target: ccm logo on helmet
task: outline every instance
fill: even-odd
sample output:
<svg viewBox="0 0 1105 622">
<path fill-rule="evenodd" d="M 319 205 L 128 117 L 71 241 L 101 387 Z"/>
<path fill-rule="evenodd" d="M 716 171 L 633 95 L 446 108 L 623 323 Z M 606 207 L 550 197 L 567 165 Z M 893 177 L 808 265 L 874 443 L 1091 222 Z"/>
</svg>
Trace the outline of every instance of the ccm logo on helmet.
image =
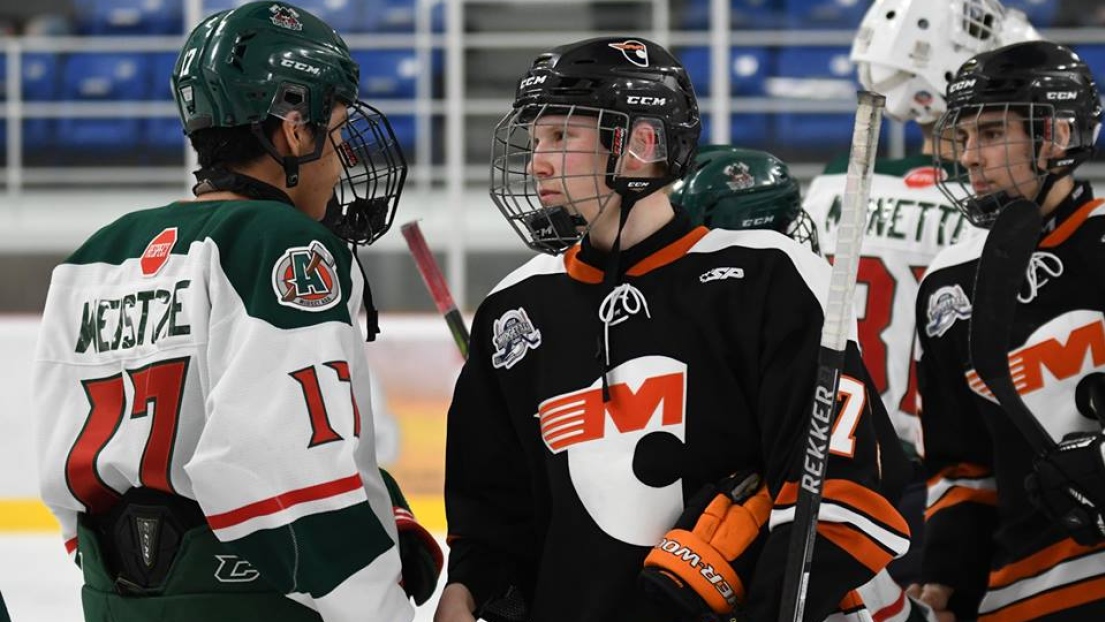
<svg viewBox="0 0 1105 622">
<path fill-rule="evenodd" d="M 666 98 L 643 96 L 631 96 L 626 96 L 626 103 L 632 105 L 657 106 L 662 106 L 666 104 Z"/>
<path fill-rule="evenodd" d="M 292 68 L 300 71 L 314 75 L 321 75 L 321 71 L 319 67 L 314 66 L 301 62 L 287 59 L 283 59 L 280 63 L 282 67 Z"/>
<path fill-rule="evenodd" d="M 1077 92 L 1068 91 L 1066 92 L 1050 92 L 1046 94 L 1046 99 L 1050 101 L 1060 101 L 1073 100 L 1077 98 Z"/>
<path fill-rule="evenodd" d="M 523 79 L 519 84 L 519 88 L 524 88 L 535 85 L 545 83 L 547 76 L 542 75 L 540 76 L 534 76 Z"/>
<path fill-rule="evenodd" d="M 952 83 L 948 88 L 949 94 L 958 92 L 965 89 L 973 87 L 976 83 L 976 79 L 970 79 L 958 82 Z"/>
</svg>

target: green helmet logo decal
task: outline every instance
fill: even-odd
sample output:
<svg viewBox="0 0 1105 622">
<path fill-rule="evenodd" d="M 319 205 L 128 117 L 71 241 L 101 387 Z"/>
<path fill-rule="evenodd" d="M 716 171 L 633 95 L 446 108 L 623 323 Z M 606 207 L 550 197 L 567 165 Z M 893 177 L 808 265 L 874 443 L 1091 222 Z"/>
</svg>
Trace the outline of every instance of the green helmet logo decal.
<svg viewBox="0 0 1105 622">
<path fill-rule="evenodd" d="M 739 161 L 725 167 L 723 173 L 728 178 L 726 182 L 729 188 L 735 191 L 748 189 L 755 185 L 755 180 L 751 174 L 749 166 L 744 161 Z"/>
<path fill-rule="evenodd" d="M 274 25 L 294 31 L 301 31 L 303 26 L 299 19 L 299 15 L 297 11 L 290 7 L 277 4 L 273 4 L 269 9 L 272 14 L 271 20 Z"/>
</svg>

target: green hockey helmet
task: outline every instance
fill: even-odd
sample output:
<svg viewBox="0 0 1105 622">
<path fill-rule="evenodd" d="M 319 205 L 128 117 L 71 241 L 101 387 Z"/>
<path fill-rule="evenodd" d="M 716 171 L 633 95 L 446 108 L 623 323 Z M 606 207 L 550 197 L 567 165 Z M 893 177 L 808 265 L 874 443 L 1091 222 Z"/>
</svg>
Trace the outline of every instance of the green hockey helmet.
<svg viewBox="0 0 1105 622">
<path fill-rule="evenodd" d="M 171 86 L 186 136 L 206 129 L 248 126 L 267 152 L 283 166 L 288 188 L 298 184 L 299 165 L 320 158 L 327 139 L 332 141 L 344 170 L 323 222 L 339 236 L 353 243 L 372 243 L 390 228 L 407 171 L 406 161 L 388 120 L 380 111 L 358 99 L 359 66 L 351 56 L 347 45 L 334 29 L 310 13 L 285 2 L 268 0 L 217 13 L 202 21 L 188 37 L 172 71 Z M 294 111 L 313 130 L 317 140 L 313 152 L 299 157 L 282 156 L 261 127 L 269 116 L 285 119 Z M 328 128 L 333 110 L 344 105 L 349 113 L 341 128 Z M 200 169 L 196 174 L 201 183 L 212 183 L 226 172 Z"/>
<path fill-rule="evenodd" d="M 336 101 L 357 102 L 359 69 L 343 39 L 327 24 L 305 11 L 281 2 L 253 2 L 236 9 L 216 13 L 202 22 L 189 36 L 176 63 L 172 77 L 172 87 L 186 134 L 210 127 L 234 127 L 263 121 L 270 115 L 283 118 L 290 110 L 299 110 L 307 122 L 325 128 Z"/>
<path fill-rule="evenodd" d="M 735 229 L 771 229 L 785 234 L 819 252 L 816 233 L 812 220 L 802 208 L 800 187 L 784 162 L 767 152 L 724 145 L 707 145 L 699 148 L 692 171 L 671 186 L 670 201 L 688 212 L 694 222 L 712 228 Z"/>
</svg>

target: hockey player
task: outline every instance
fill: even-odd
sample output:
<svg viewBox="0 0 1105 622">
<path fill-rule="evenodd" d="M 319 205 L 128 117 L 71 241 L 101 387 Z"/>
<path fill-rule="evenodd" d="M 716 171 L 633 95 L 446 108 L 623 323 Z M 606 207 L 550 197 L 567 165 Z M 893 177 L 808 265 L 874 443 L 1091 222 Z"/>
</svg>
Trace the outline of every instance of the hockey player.
<svg viewBox="0 0 1105 622">
<path fill-rule="evenodd" d="M 447 584 L 435 617 L 438 622 L 472 621 L 504 594 L 517 595 L 513 619 L 647 622 L 729 615 L 738 602 L 754 620 L 774 619 L 777 613 L 814 378 L 828 267 L 820 258 L 775 231 L 712 231 L 696 226 L 658 190 L 689 171 L 700 129 L 696 100 L 686 72 L 666 49 L 644 39 L 602 37 L 565 45 L 540 55 L 519 82 L 513 108 L 495 128 L 491 195 L 528 246 L 545 252 L 504 279 L 481 304 L 473 323 L 470 355 L 457 382 L 448 422 L 445 495 L 451 547 Z M 855 343 L 847 356 L 845 422 L 835 428 L 807 611 L 810 619 L 822 619 L 907 545 L 908 531 L 890 503 L 872 489 L 879 479 L 873 420 L 886 414 L 869 394 Z M 686 519 L 690 523 L 702 490 L 735 492 L 723 503 L 750 519 L 720 542 L 661 539 Z M 716 581 L 674 558 L 675 549 L 688 553 L 679 559 L 711 559 Z"/>
<path fill-rule="evenodd" d="M 1075 169 L 1092 156 L 1102 114 L 1099 92 L 1086 65 L 1067 48 L 1049 42 L 1027 42 L 980 54 L 964 64 L 947 88 L 948 109 L 935 128 L 943 151 L 954 157 L 953 172 L 940 184 L 950 200 L 978 226 L 988 227 L 1004 209 L 1039 209 L 1045 221 L 1027 267 L 1016 266 L 1013 274 L 1023 273 L 1011 325 L 1008 358 L 1018 393 L 1032 416 L 1059 447 L 1037 456 L 1010 413 L 1001 407 L 974 370 L 969 349 L 973 322 L 983 322 L 992 312 L 972 302 L 981 251 L 997 231 L 945 250 L 934 260 L 921 283 L 916 306 L 916 323 L 921 356 L 917 367 L 929 484 L 921 598 L 946 614 L 997 622 L 1097 620 L 1105 614 L 1105 521 L 1105 465 L 1102 461 L 1101 405 L 1096 396 L 1104 364 L 1105 327 L 1100 268 L 1105 262 L 1105 213 L 1090 186 L 1071 177 Z M 1016 197 L 1036 203 L 1007 206 Z"/>
<path fill-rule="evenodd" d="M 188 36 L 173 71 L 172 87 L 184 127 L 200 162 L 194 199 L 129 214 L 97 232 L 53 272 L 33 369 L 41 494 L 61 524 L 66 546 L 84 570 L 83 605 L 87 621 L 230 620 L 411 620 L 414 612 L 403 589 L 422 602 L 432 593 L 436 578 L 431 537 L 414 522 L 394 484 L 377 468 L 367 365 L 358 319 L 367 285 L 346 243 L 370 243 L 385 232 L 392 219 L 407 168 L 384 115 L 357 99 L 358 69 L 341 37 L 316 17 L 289 4 L 265 1 L 214 14 Z"/>
<path fill-rule="evenodd" d="M 672 204 L 687 211 L 694 225 L 727 229 L 770 229 L 780 232 L 819 253 L 817 234 L 811 218 L 802 208 L 801 189 L 785 163 L 767 152 L 724 145 L 709 145 L 698 148 L 692 173 L 672 184 L 669 197 Z"/>
<path fill-rule="evenodd" d="M 886 95 L 886 114 L 897 121 L 917 123 L 924 138 L 920 153 L 899 160 L 877 160 L 872 181 L 869 217 L 858 274 L 857 301 L 859 335 L 864 361 L 908 453 L 917 458 L 920 450 L 912 351 L 913 337 L 913 307 L 921 274 L 940 250 L 976 231 L 939 191 L 935 183 L 949 173 L 945 165 L 933 163 L 932 125 L 945 109 L 944 91 L 950 76 L 974 54 L 1037 36 L 1020 12 L 1005 9 L 997 0 L 969 0 L 962 2 L 932 2 L 928 0 L 879 0 L 866 12 L 850 53 L 863 87 Z M 824 252 L 833 253 L 845 184 L 846 157 L 830 164 L 810 185 L 803 205 L 817 224 Z M 924 483 L 918 466 L 918 476 L 898 507 L 909 522 L 915 543 L 909 555 L 894 562 L 889 569 L 904 585 L 917 580 L 924 500 Z"/>
</svg>

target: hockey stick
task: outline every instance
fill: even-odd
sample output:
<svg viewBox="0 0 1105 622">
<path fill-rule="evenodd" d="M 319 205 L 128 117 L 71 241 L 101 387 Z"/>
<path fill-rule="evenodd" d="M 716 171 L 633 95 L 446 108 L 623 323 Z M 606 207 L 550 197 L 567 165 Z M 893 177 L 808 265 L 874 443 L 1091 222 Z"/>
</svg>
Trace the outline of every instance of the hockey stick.
<svg viewBox="0 0 1105 622">
<path fill-rule="evenodd" d="M 989 233 L 978 262 L 972 299 L 972 314 L 969 326 L 969 352 L 975 371 L 1037 454 L 1042 455 L 1055 446 L 1055 442 L 1032 414 L 1019 395 L 1011 374 L 1009 356 L 1009 338 L 1014 315 L 1018 305 L 1018 293 L 1025 279 L 1026 269 L 1038 242 L 1042 225 L 1039 205 L 1022 197 L 1003 207 Z"/>
<path fill-rule="evenodd" d="M 803 619 L 828 453 L 829 435 L 835 419 L 839 381 L 852 320 L 853 298 L 864 231 L 867 217 L 871 179 L 876 153 L 885 98 L 873 92 L 860 91 L 849 159 L 839 227 L 819 350 L 818 369 L 807 432 L 802 438 L 804 449 L 803 466 L 784 578 L 779 622 L 799 622 Z"/>
<path fill-rule="evenodd" d="M 425 285 L 431 295 L 438 310 L 443 316 L 462 356 L 467 360 L 469 336 L 468 330 L 460 313 L 457 308 L 443 275 L 421 232 L 418 221 L 411 221 L 401 226 L 402 235 L 405 239 Z"/>
</svg>

